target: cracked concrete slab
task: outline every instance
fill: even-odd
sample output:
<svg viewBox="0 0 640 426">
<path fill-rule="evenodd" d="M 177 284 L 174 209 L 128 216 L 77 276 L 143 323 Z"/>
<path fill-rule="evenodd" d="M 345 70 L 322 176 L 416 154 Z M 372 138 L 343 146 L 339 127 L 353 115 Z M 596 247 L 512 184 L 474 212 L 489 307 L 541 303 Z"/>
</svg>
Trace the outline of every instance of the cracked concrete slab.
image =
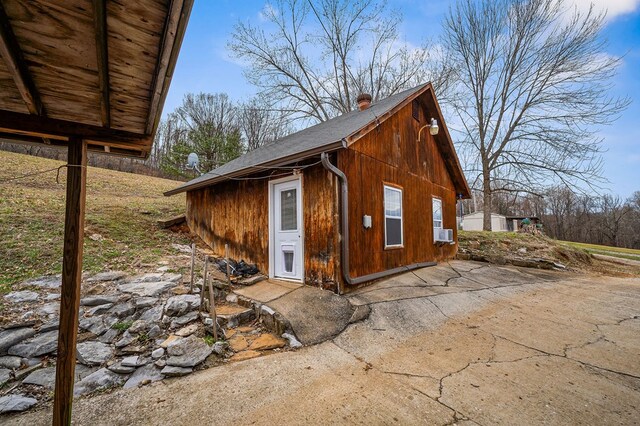
<svg viewBox="0 0 640 426">
<path fill-rule="evenodd" d="M 323 330 L 336 314 L 316 303 L 317 312 L 297 315 L 310 334 L 333 340 L 292 352 L 287 352 L 205 370 L 183 379 L 130 391 L 122 390 L 74 402 L 75 421 L 80 424 L 147 424 L 151 418 L 171 424 L 190 424 L 196 421 L 220 424 L 324 424 L 328 423 L 469 425 L 486 424 L 634 424 L 640 402 L 640 279 L 618 279 L 495 266 L 474 262 L 453 261 L 435 268 L 427 268 L 383 281 L 348 295 L 348 299 L 370 309 L 369 316 L 361 315 L 358 322 L 345 326 L 355 311 L 346 298 L 328 294 L 350 305 L 329 330 Z M 312 295 L 299 289 L 276 301 L 299 295 L 281 308 L 294 317 L 301 306 L 314 306 Z M 50 408 L 43 411 L 7 418 L 7 424 L 49 424 Z M 211 410 L 211 405 L 222 406 L 224 410 Z M 322 321 L 310 321 L 316 314 Z"/>
</svg>

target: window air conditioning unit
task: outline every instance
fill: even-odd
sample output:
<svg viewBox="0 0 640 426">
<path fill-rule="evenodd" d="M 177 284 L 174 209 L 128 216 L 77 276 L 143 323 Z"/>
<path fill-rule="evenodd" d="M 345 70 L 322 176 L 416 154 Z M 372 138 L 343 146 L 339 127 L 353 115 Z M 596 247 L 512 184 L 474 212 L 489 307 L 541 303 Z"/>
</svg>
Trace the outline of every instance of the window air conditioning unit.
<svg viewBox="0 0 640 426">
<path fill-rule="evenodd" d="M 443 243 L 447 243 L 454 244 L 453 235 L 453 231 L 452 229 L 448 229 L 434 228 L 434 238 L 435 242 Z"/>
</svg>

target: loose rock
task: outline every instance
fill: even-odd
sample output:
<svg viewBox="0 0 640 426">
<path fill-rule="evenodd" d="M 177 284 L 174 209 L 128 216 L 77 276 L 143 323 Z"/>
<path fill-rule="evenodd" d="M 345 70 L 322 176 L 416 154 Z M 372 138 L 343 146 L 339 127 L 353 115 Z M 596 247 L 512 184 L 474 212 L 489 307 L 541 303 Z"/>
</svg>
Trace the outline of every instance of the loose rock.
<svg viewBox="0 0 640 426">
<path fill-rule="evenodd" d="M 31 291 L 25 290 L 23 291 L 14 291 L 9 293 L 4 296 L 4 299 L 10 302 L 15 303 L 20 303 L 33 302 L 37 301 L 39 297 L 38 293 Z"/>
<path fill-rule="evenodd" d="M 9 348 L 8 352 L 9 354 L 26 358 L 31 358 L 44 355 L 53 352 L 57 349 L 57 342 L 58 332 L 55 330 L 40 334 L 26 341 L 24 341 Z"/>
<path fill-rule="evenodd" d="M 139 319 L 139 320 L 134 321 L 130 328 L 128 330 L 129 332 L 134 334 L 138 334 L 147 330 L 151 327 L 151 324 L 147 321 Z"/>
<path fill-rule="evenodd" d="M 191 325 L 184 327 L 179 330 L 175 332 L 175 335 L 182 337 L 186 337 L 194 333 L 198 330 L 198 325 L 196 324 L 191 324 Z"/>
<path fill-rule="evenodd" d="M 95 365 L 100 365 L 104 363 L 108 360 L 113 357 L 113 350 L 110 345 L 95 341 L 88 341 L 77 344 L 77 356 L 80 363 L 90 366 Z"/>
<path fill-rule="evenodd" d="M 271 334 L 263 334 L 252 342 L 248 349 L 255 350 L 266 350 L 280 348 L 284 347 L 286 345 L 286 341 L 282 339 Z"/>
<path fill-rule="evenodd" d="M 179 340 L 168 345 L 167 352 L 170 356 L 167 360 L 167 365 L 181 367 L 193 367 L 201 363 L 213 352 L 213 348 L 206 344 L 203 339 L 195 337 L 193 335 Z"/>
<path fill-rule="evenodd" d="M 164 355 L 165 351 L 163 348 L 158 348 L 153 351 L 152 350 L 151 357 L 154 359 L 158 359 L 162 357 Z"/>
<path fill-rule="evenodd" d="M 147 310 L 141 315 L 139 319 L 145 321 L 152 322 L 156 322 L 161 320 L 163 311 L 163 307 L 164 306 L 160 305 L 151 308 Z"/>
<path fill-rule="evenodd" d="M 31 384 L 41 386 L 50 389 L 54 388 L 55 384 L 55 375 L 56 367 L 49 367 L 41 369 L 35 371 L 30 374 L 23 380 L 22 384 Z"/>
<path fill-rule="evenodd" d="M 102 368 L 87 376 L 82 380 L 76 384 L 74 391 L 75 396 L 85 395 L 101 389 L 118 386 L 124 383 L 127 377 L 128 376 L 115 373 L 106 368 Z"/>
<path fill-rule="evenodd" d="M 157 367 L 152 364 L 150 364 L 139 368 L 133 373 L 124 385 L 123 388 L 127 389 L 128 388 L 136 387 L 140 385 L 158 381 L 163 379 L 164 377 L 161 372 Z"/>
<path fill-rule="evenodd" d="M 283 339 L 284 337 L 288 342 L 290 347 L 293 348 L 299 348 L 303 346 L 301 342 L 297 340 L 297 338 L 293 335 L 289 333 L 286 333 L 282 334 Z"/>
<path fill-rule="evenodd" d="M 151 297 L 158 296 L 167 291 L 176 285 L 176 282 L 166 281 L 159 281 L 157 282 L 135 282 L 119 285 L 118 288 L 121 292 L 129 293 L 143 297 Z"/>
<path fill-rule="evenodd" d="M 162 335 L 163 334 L 163 330 L 157 325 L 153 325 L 149 331 L 148 330 L 147 336 L 152 339 L 154 339 Z"/>
<path fill-rule="evenodd" d="M 93 296 L 82 298 L 80 302 L 81 306 L 96 306 L 108 304 L 113 304 L 117 302 L 119 298 L 118 295 L 113 295 L 109 296 L 103 295 L 99 295 L 97 296 Z"/>
<path fill-rule="evenodd" d="M 195 311 L 191 312 L 190 312 L 171 321 L 171 328 L 175 328 L 180 327 L 182 326 L 198 319 L 198 313 Z"/>
<path fill-rule="evenodd" d="M 147 308 L 156 305 L 159 299 L 154 297 L 139 297 L 134 300 L 134 303 L 137 309 Z"/>
<path fill-rule="evenodd" d="M 21 342 L 30 337 L 34 336 L 36 332 L 31 328 L 18 328 L 16 329 L 11 329 L 0 332 L 0 355 L 5 354 L 9 348 Z"/>
<path fill-rule="evenodd" d="M 160 344 L 160 348 L 161 347 L 166 349 L 170 344 L 182 339 L 178 336 L 174 335 L 170 335 L 169 337 Z"/>
<path fill-rule="evenodd" d="M 11 370 L 10 370 L 6 368 L 0 368 L 0 387 L 4 386 L 4 384 L 8 382 L 12 377 Z"/>
<path fill-rule="evenodd" d="M 134 342 L 137 338 L 137 337 L 133 335 L 127 330 L 123 333 L 123 334 L 120 340 L 118 340 L 115 344 L 116 348 L 120 348 L 129 345 Z"/>
<path fill-rule="evenodd" d="M 92 308 L 86 311 L 86 314 L 89 316 L 99 315 L 109 310 L 109 309 L 113 307 L 113 303 L 109 303 L 107 304 L 99 305 Z"/>
<path fill-rule="evenodd" d="M 184 294 L 186 295 L 181 295 L 170 297 L 167 301 L 165 305 L 165 315 L 172 316 L 181 316 L 192 310 L 197 309 L 200 303 L 200 297 L 197 295 Z"/>
<path fill-rule="evenodd" d="M 20 368 L 22 364 L 21 359 L 20 357 L 14 356 L 2 356 L 4 357 L 0 357 L 0 367 L 5 368 L 12 369 L 16 369 Z"/>
<path fill-rule="evenodd" d="M 99 282 L 114 281 L 122 279 L 126 277 L 126 273 L 122 271 L 110 271 L 106 272 L 99 273 L 87 279 L 87 282 Z"/>
<path fill-rule="evenodd" d="M 165 376 L 175 377 L 180 376 L 184 376 L 188 374 L 192 373 L 193 369 L 191 368 L 178 367 L 174 366 L 170 366 L 166 365 L 161 371 L 161 375 L 162 374 Z"/>
<path fill-rule="evenodd" d="M 137 367 L 145 364 L 147 363 L 141 363 L 142 358 L 140 356 L 134 355 L 136 356 L 131 356 L 124 358 L 121 362 L 122 366 L 129 367 Z"/>
<path fill-rule="evenodd" d="M 22 396 L 24 395 L 7 395 L 0 398 L 0 414 L 10 412 L 20 412 L 28 409 L 37 403 L 37 400 L 33 398 Z"/>
<path fill-rule="evenodd" d="M 121 303 L 114 306 L 109 310 L 110 313 L 118 318 L 123 318 L 127 317 L 131 315 L 135 312 L 135 307 L 133 304 L 126 302 L 128 303 Z"/>
<path fill-rule="evenodd" d="M 26 281 L 21 284 L 22 287 L 30 287 L 35 286 L 37 287 L 53 289 L 61 287 L 61 275 L 56 275 L 54 276 L 45 276 L 33 279 Z"/>
<path fill-rule="evenodd" d="M 103 343 L 106 343 L 111 344 L 118 338 L 120 331 L 116 329 L 112 328 L 110 328 L 110 329 L 100 336 L 98 340 Z"/>
<path fill-rule="evenodd" d="M 136 368 L 135 366 L 131 367 L 132 366 L 126 366 L 122 365 L 122 361 L 119 361 L 107 367 L 110 371 L 121 374 L 128 374 L 133 372 Z"/>
</svg>

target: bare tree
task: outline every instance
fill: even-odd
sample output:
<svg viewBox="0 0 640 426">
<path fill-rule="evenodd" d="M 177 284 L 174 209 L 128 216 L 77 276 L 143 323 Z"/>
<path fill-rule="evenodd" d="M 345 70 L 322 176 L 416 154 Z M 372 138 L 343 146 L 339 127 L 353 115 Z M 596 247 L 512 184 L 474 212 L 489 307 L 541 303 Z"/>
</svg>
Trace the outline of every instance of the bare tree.
<svg viewBox="0 0 640 426">
<path fill-rule="evenodd" d="M 490 216 L 493 192 L 517 192 L 540 193 L 545 186 L 561 183 L 571 188 L 587 185 L 593 188 L 601 181 L 601 139 L 593 132 L 601 125 L 610 124 L 628 104 L 629 100 L 610 97 L 607 93 L 621 59 L 605 54 L 605 43 L 601 36 L 604 16 L 595 14 L 592 7 L 586 15 L 569 9 L 564 0 L 460 0 L 445 19 L 443 43 L 448 52 L 456 83 L 452 96 L 452 105 L 460 123 L 461 147 L 468 162 L 467 170 L 473 187 L 483 190 L 484 204 L 484 230 L 491 230 Z"/>
<path fill-rule="evenodd" d="M 239 123 L 245 142 L 246 151 L 250 151 L 268 143 L 284 137 L 292 131 L 285 112 L 275 109 L 263 99 L 255 98 L 239 106 Z"/>
<path fill-rule="evenodd" d="M 354 109 L 358 93 L 370 93 L 375 101 L 426 81 L 430 51 L 423 46 L 414 48 L 401 41 L 398 32 L 401 16 L 394 10 L 390 10 L 386 3 L 373 0 L 275 0 L 264 8 L 262 14 L 266 24 L 258 26 L 243 21 L 237 24 L 228 46 L 237 57 L 247 62 L 246 76 L 250 82 L 260 88 L 262 95 L 281 104 L 282 109 L 299 118 L 323 121 Z M 446 81 L 442 72 L 434 76 Z M 443 89 L 439 79 L 433 86 Z"/>
</svg>

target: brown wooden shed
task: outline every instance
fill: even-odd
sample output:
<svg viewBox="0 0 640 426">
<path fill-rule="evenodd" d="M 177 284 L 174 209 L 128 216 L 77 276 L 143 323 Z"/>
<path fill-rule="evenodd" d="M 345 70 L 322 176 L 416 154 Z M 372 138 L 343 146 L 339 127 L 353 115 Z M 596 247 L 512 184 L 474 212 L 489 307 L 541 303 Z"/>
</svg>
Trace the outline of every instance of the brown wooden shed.
<svg viewBox="0 0 640 426">
<path fill-rule="evenodd" d="M 431 265 L 454 256 L 457 250 L 456 199 L 469 197 L 470 192 L 431 84 L 424 84 L 372 104 L 366 96 L 362 97 L 359 109 L 303 130 L 250 152 L 165 194 L 171 195 L 187 191 L 187 220 L 190 228 L 217 252 L 222 254 L 225 244 L 229 244 L 231 257 L 254 263 L 272 278 L 286 279 L 332 289 L 341 293 L 361 284 L 395 273 Z"/>
</svg>

